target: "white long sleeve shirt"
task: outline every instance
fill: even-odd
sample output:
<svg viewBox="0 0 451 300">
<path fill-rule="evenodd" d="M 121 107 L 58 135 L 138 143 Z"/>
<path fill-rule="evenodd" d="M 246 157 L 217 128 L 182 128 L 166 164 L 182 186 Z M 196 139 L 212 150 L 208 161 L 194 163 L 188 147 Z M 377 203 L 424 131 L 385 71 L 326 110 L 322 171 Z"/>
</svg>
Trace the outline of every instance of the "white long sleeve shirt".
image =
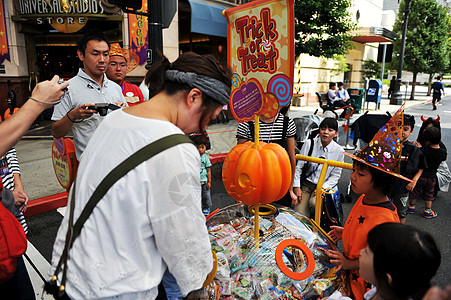
<svg viewBox="0 0 451 300">
<path fill-rule="evenodd" d="M 333 140 L 325 147 L 323 147 L 319 136 L 318 136 L 313 139 L 314 145 L 311 157 L 323 158 L 327 160 L 331 160 L 343 162 L 344 160 L 344 149 Z M 337 185 L 341 175 L 342 168 L 334 167 L 329 166 L 327 171 L 325 180 L 322 188 L 332 188 Z M 307 170 L 307 174 L 312 174 L 306 179 L 310 182 L 317 184 L 323 165 L 314 163 L 309 163 L 309 170 Z M 302 160 L 298 160 L 296 166 L 293 187 L 300 187 L 301 185 L 300 179 L 301 179 L 302 170 L 306 162 Z M 309 138 L 303 145 L 299 154 L 307 156 L 310 148 L 311 141 Z"/>
</svg>

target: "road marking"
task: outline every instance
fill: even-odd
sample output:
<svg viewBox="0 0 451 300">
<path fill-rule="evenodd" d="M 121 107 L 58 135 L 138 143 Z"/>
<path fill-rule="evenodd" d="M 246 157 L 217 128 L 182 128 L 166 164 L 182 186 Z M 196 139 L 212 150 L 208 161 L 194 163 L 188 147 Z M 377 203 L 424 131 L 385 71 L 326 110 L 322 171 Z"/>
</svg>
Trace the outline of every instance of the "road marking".
<svg viewBox="0 0 451 300">
<path fill-rule="evenodd" d="M 54 298 L 51 295 L 44 293 L 43 288 L 44 283 L 41 278 L 35 270 L 29 263 L 27 259 L 24 256 L 23 260 L 24 259 L 28 273 L 30 277 L 36 297 L 36 299 L 39 299 L 50 300 Z M 48 273 L 51 267 L 51 266 L 47 261 L 33 245 L 29 241 L 28 244 L 26 253 L 33 263 L 37 268 L 45 279 L 48 277 Z"/>
<path fill-rule="evenodd" d="M 48 273 L 51 268 L 51 266 L 47 261 L 41 254 L 34 246 L 33 244 L 28 241 L 28 245 L 26 253 L 30 259 L 39 271 L 44 278 L 50 278 Z M 36 299 L 50 300 L 54 297 L 48 294 L 43 291 L 43 282 L 41 278 L 25 257 L 23 257 L 26 265 L 27 270 L 31 280 L 36 297 Z M 56 210 L 63 216 L 64 216 L 66 212 L 66 207 L 61 207 Z"/>
</svg>

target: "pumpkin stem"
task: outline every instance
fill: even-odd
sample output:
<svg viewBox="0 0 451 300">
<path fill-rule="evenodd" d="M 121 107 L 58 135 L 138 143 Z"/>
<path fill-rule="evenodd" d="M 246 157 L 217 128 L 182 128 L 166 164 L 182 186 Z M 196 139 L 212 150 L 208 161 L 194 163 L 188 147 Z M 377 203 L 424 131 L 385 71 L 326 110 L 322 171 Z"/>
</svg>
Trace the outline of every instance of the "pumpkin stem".
<svg viewBox="0 0 451 300">
<path fill-rule="evenodd" d="M 257 146 L 259 145 L 259 115 L 255 115 L 255 123 L 254 127 L 255 133 L 254 132 L 255 141 L 254 141 Z"/>
<path fill-rule="evenodd" d="M 256 249 L 259 248 L 259 212 L 260 204 L 256 204 L 255 206 L 254 217 L 254 231 L 255 247 Z"/>
</svg>

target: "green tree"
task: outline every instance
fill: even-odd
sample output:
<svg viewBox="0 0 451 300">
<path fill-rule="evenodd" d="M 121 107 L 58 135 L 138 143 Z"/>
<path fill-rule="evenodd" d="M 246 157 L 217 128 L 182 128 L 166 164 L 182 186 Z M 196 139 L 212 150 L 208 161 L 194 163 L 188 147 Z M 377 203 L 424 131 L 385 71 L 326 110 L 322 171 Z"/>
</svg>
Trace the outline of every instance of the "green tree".
<svg viewBox="0 0 451 300">
<path fill-rule="evenodd" d="M 362 75 L 362 79 L 369 78 L 376 78 L 380 77 L 381 69 L 382 69 L 380 64 L 371 59 L 367 59 L 363 62 L 362 67 L 361 73 Z"/>
<path fill-rule="evenodd" d="M 350 31 L 355 28 L 355 24 L 351 21 L 351 17 L 349 9 L 351 5 L 351 0 L 295 0 L 295 7 L 294 11 L 295 19 L 295 52 L 297 56 L 303 53 L 318 57 L 333 58 L 334 55 L 345 55 L 352 47 Z"/>
<path fill-rule="evenodd" d="M 422 72 L 430 74 L 431 79 L 434 73 L 442 71 L 446 69 L 449 63 L 449 56 L 447 50 L 448 26 L 448 17 L 445 9 L 434 0 L 410 0 L 410 9 L 406 39 L 403 69 L 407 70 L 413 73 L 411 99 L 413 101 L 415 93 L 415 84 L 418 73 Z M 394 43 L 394 53 L 398 55 L 398 59 L 393 60 L 397 69 L 400 49 L 405 6 L 405 1 L 400 2 L 399 12 L 393 30 L 398 33 L 399 37 Z"/>
</svg>

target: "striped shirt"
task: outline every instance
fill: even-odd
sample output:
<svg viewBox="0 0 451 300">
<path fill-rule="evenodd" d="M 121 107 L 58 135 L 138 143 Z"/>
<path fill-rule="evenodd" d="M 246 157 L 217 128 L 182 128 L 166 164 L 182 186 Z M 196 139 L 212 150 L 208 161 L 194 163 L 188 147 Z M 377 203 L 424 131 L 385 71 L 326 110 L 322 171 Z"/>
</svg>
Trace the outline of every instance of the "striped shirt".
<svg viewBox="0 0 451 300">
<path fill-rule="evenodd" d="M 284 116 L 279 113 L 276 120 L 270 123 L 265 123 L 260 120 L 259 123 L 259 140 L 267 143 L 270 142 L 281 140 L 283 135 L 283 128 Z M 245 139 L 251 141 L 253 136 L 250 131 L 250 127 L 247 121 L 238 125 L 236 137 L 238 139 Z M 286 138 L 294 137 L 296 133 L 296 126 L 293 120 L 289 118 L 287 131 L 286 134 Z"/>
<path fill-rule="evenodd" d="M 4 187 L 12 191 L 13 191 L 15 187 L 14 180 L 14 174 L 20 174 L 20 169 L 15 148 L 11 148 L 10 150 L 6 152 L 5 157 L 8 167 L 8 172 L 2 176 L 2 182 Z M 29 233 L 28 232 L 28 226 L 26 222 L 22 212 L 21 212 L 16 209 L 15 217 L 18 219 L 24 230 L 25 234 Z"/>
</svg>

